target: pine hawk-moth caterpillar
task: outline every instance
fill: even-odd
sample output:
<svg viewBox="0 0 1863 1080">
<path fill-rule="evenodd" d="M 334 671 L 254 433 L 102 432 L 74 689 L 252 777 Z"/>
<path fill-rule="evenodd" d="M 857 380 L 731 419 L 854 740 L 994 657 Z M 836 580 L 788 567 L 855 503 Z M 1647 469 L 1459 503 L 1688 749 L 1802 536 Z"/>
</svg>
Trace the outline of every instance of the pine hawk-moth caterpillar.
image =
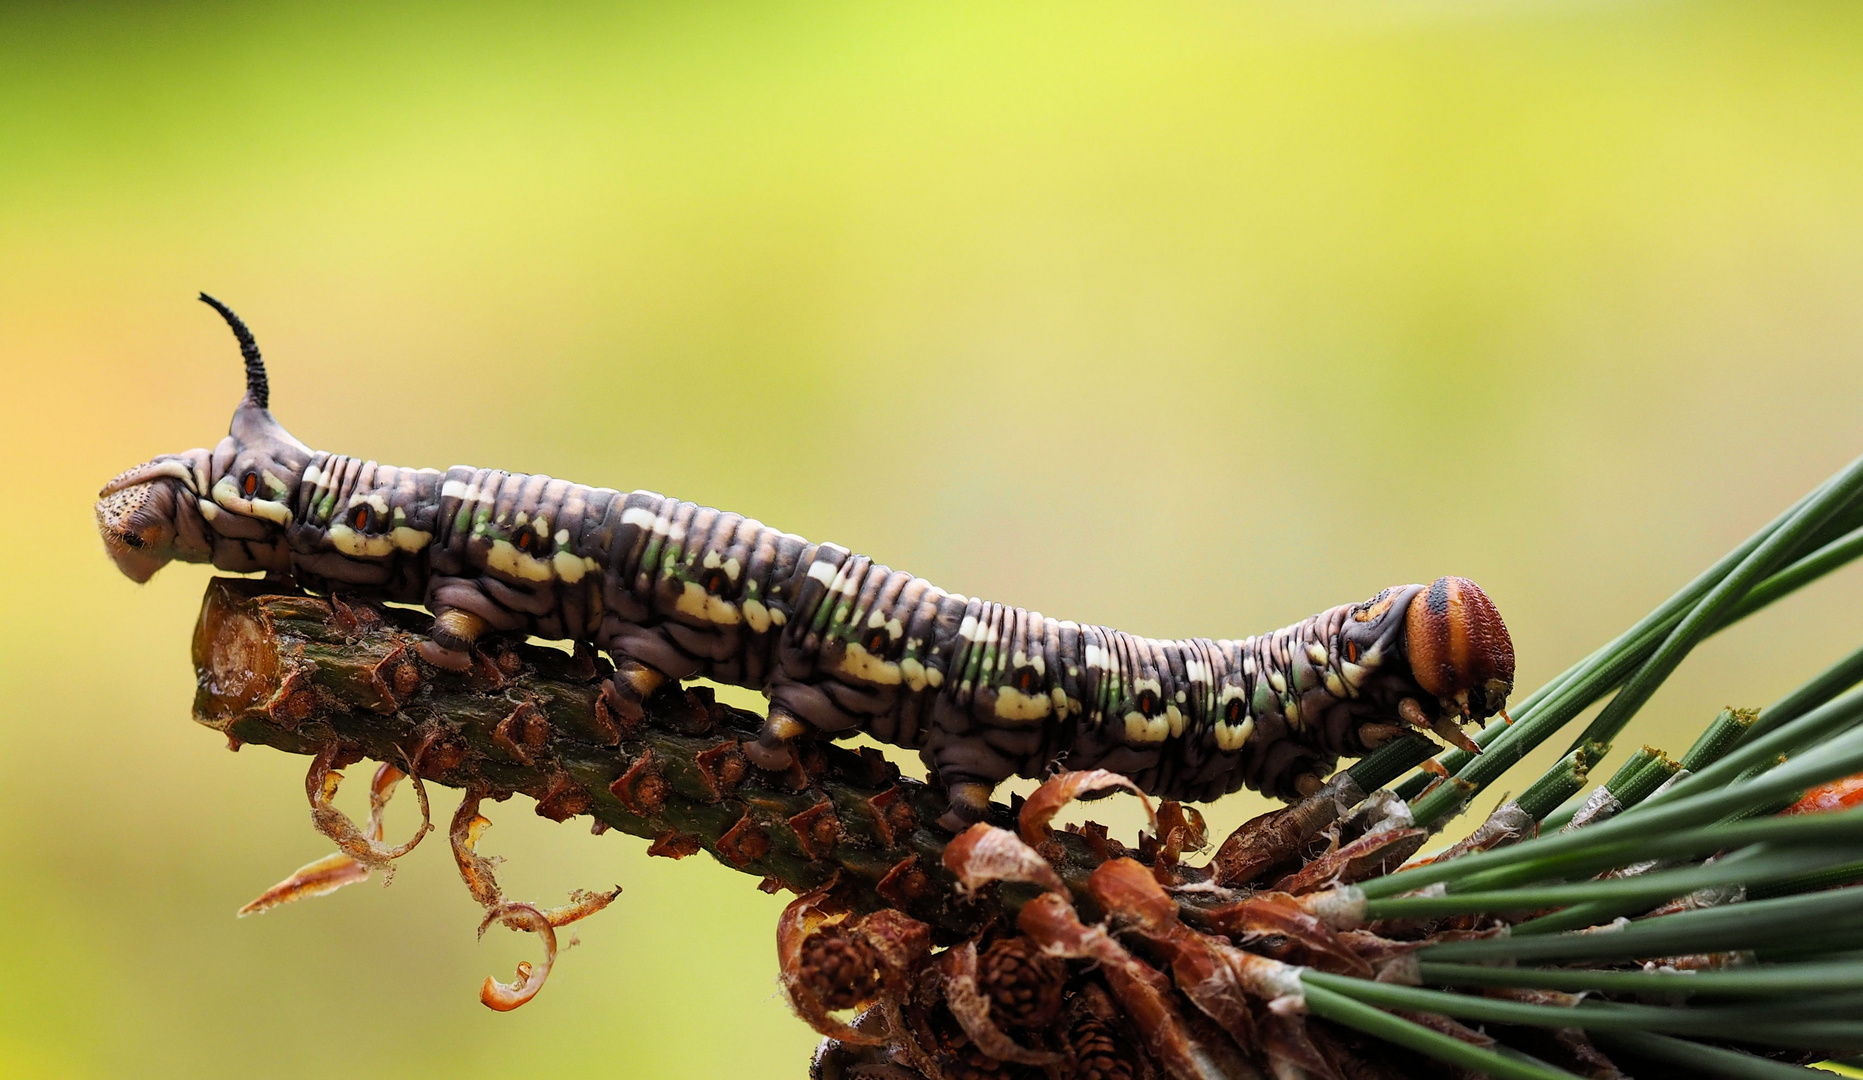
<svg viewBox="0 0 1863 1080">
<path fill-rule="evenodd" d="M 959 595 L 830 543 L 816 544 L 736 514 L 663 497 L 487 468 L 409 469 L 309 449 L 272 418 L 265 367 L 251 332 L 223 303 L 202 294 L 235 332 L 248 381 L 226 437 L 213 447 L 160 456 L 112 479 L 101 491 L 96 516 L 107 551 L 124 575 L 143 583 L 170 560 L 209 563 L 224 571 L 285 574 L 310 591 L 423 605 L 436 617 L 424 658 L 447 668 L 468 667 L 475 640 L 496 632 L 574 641 L 606 652 L 616 665 L 603 694 L 620 717 L 639 717 L 643 699 L 667 683 L 697 677 L 763 690 L 770 704 L 761 737 L 745 749 L 759 768 L 789 767 L 796 739 L 865 734 L 918 752 L 951 801 L 945 824 L 956 829 L 980 816 L 995 785 L 1013 775 L 1039 777 L 1054 766 L 1112 769 L 1161 797 L 1207 801 L 1245 786 L 1289 800 L 1314 791 L 1342 755 L 1359 755 L 1411 729 L 1467 744 L 1458 725 L 1502 712 L 1515 674 L 1511 639 L 1495 607 L 1475 583 L 1455 577 L 1385 589 L 1366 601 L 1334 607 L 1283 629 L 1241 640 L 1154 639 Z"/>
</svg>

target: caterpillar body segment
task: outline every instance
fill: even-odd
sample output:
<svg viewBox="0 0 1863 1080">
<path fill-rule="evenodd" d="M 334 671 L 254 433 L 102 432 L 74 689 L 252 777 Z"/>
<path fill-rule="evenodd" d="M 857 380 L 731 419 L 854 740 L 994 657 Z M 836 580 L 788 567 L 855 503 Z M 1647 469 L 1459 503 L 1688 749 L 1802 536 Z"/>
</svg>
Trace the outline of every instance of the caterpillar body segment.
<svg viewBox="0 0 1863 1080">
<path fill-rule="evenodd" d="M 732 513 L 660 496 L 481 468 L 406 469 L 308 449 L 271 417 L 263 363 L 248 331 L 225 307 L 206 297 L 235 329 L 249 380 L 227 437 L 215 447 L 160 457 L 109 482 L 96 509 L 106 548 L 124 574 L 143 582 L 170 559 L 288 575 L 310 590 L 425 605 L 437 618 L 423 654 L 434 663 L 461 668 L 484 633 L 516 633 L 584 643 L 609 653 L 617 668 L 604 693 L 624 716 L 663 683 L 697 677 L 760 689 L 770 698 L 769 723 L 747 753 L 762 768 L 787 767 L 794 739 L 860 733 L 918 751 L 952 798 L 951 826 L 975 818 L 995 785 L 1011 775 L 1040 776 L 1053 767 L 1111 769 L 1162 796 L 1205 801 L 1245 786 L 1291 799 L 1314 789 L 1342 755 L 1358 755 L 1410 728 L 1459 739 L 1458 723 L 1500 713 L 1511 689 L 1514 656 L 1504 623 L 1481 589 L 1461 578 L 1391 588 L 1271 633 L 1242 640 L 1151 639 L 959 595 L 830 543 L 817 544 Z"/>
</svg>

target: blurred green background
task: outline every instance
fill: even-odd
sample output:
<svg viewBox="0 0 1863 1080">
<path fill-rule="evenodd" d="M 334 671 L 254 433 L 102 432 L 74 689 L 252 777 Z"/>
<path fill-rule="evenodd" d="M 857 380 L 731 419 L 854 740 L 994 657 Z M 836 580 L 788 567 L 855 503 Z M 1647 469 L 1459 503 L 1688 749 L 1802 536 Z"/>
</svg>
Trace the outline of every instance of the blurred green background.
<svg viewBox="0 0 1863 1080">
<path fill-rule="evenodd" d="M 542 822 L 521 798 L 491 810 L 510 892 L 553 901 L 571 886 L 625 885 L 529 1007 L 497 1016 L 476 1003 L 477 983 L 533 951 L 500 931 L 474 945 L 476 914 L 438 840 L 411 855 L 395 880 L 236 922 L 235 907 L 323 848 L 302 802 L 303 761 L 253 747 L 235 757 L 189 719 L 188 634 L 207 572 L 178 566 L 140 589 L 113 572 L 92 529 L 95 488 L 131 463 L 218 439 L 240 390 L 235 345 L 193 291 L 210 289 L 247 317 L 271 361 L 277 414 L 311 445 L 408 465 L 486 464 L 698 499 L 868 552 L 956 590 L 1158 635 L 1243 636 L 1397 583 L 1454 573 L 1479 579 L 1507 615 L 1529 689 L 1620 629 L 1863 447 L 1863 8 L 1847 4 L 1363 2 L 1309 4 L 234 5 L 8 5 L 0 10 L 0 360 L 4 361 L 0 557 L 0 1068 L 4 1076 L 801 1076 L 814 1038 L 787 1014 L 774 979 L 774 899 L 706 859 L 646 860 L 641 841 Z M 1700 649 L 1627 736 L 1678 748 L 1722 703 L 1762 704 L 1863 639 L 1853 569 Z M 1209 811 L 1226 828 L 1261 807 L 1244 795 Z"/>
</svg>

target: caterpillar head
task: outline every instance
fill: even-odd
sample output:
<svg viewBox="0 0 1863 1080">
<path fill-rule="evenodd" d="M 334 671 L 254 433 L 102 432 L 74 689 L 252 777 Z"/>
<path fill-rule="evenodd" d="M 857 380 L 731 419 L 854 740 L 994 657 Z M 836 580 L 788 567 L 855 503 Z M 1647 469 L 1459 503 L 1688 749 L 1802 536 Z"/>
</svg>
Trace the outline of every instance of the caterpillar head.
<svg viewBox="0 0 1863 1080">
<path fill-rule="evenodd" d="M 293 495 L 313 452 L 287 432 L 269 413 L 269 389 L 263 362 L 252 334 L 231 310 L 203 292 L 200 298 L 225 318 L 240 345 L 247 376 L 247 389 L 232 418 L 229 435 L 213 448 L 161 456 L 120 474 L 103 487 L 96 508 L 97 522 L 108 554 L 126 576 L 143 583 L 169 561 L 208 562 L 228 571 L 285 570 L 290 565 L 283 535 L 291 518 Z"/>
<path fill-rule="evenodd" d="M 1424 690 L 1436 696 L 1446 708 L 1475 721 L 1502 712 L 1513 685 L 1515 658 L 1510 636 L 1494 604 L 1474 582 L 1460 577 L 1441 577 L 1411 600 L 1404 621 L 1405 645 L 1413 677 Z"/>
</svg>

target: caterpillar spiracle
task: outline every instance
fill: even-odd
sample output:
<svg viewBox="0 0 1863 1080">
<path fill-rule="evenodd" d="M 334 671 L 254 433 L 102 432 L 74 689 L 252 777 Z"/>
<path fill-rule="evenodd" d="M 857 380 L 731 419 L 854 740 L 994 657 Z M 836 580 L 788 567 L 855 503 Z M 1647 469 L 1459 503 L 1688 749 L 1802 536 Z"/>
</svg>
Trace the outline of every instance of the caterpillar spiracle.
<svg viewBox="0 0 1863 1080">
<path fill-rule="evenodd" d="M 765 692 L 769 718 L 747 753 L 759 768 L 787 768 L 797 740 L 862 733 L 918 752 L 951 803 L 943 823 L 954 830 L 980 817 L 996 784 L 1013 775 L 1040 776 L 1055 765 L 1113 770 L 1160 796 L 1205 801 L 1247 786 L 1288 800 L 1314 791 L 1337 763 L 1418 728 L 1466 744 L 1458 725 L 1500 713 L 1512 688 L 1515 656 L 1496 607 L 1473 582 L 1453 577 L 1385 589 L 1366 601 L 1334 607 L 1281 630 L 1240 640 L 1152 639 L 948 592 L 831 543 L 813 543 L 739 515 L 663 497 L 485 468 L 401 469 L 308 448 L 272 418 L 265 367 L 251 332 L 223 303 L 202 294 L 234 330 L 248 381 L 226 437 L 213 447 L 160 456 L 112 479 L 101 491 L 96 517 L 108 553 L 123 573 L 141 583 L 172 559 L 289 576 L 307 590 L 424 605 L 436 618 L 421 654 L 443 668 L 469 667 L 474 641 L 491 632 L 584 642 L 614 660 L 604 699 L 621 718 L 639 717 L 643 700 L 665 684 L 699 676 Z"/>
</svg>

